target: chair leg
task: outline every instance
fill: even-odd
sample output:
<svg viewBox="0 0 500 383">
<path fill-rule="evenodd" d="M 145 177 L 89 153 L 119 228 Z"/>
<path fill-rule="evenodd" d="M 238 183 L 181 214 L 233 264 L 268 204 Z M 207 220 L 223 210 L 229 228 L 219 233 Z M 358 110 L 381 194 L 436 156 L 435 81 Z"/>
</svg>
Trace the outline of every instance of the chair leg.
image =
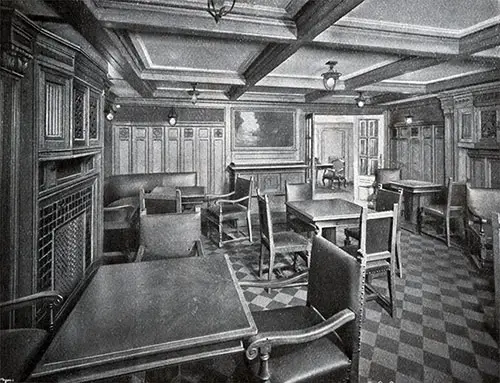
<svg viewBox="0 0 500 383">
<path fill-rule="evenodd" d="M 247 218 L 248 232 L 249 242 L 252 243 L 253 243 L 252 231 L 251 218 L 250 211 L 247 211 Z"/>
<path fill-rule="evenodd" d="M 262 278 L 263 276 L 264 258 L 264 254 L 263 249 L 264 247 L 261 243 L 260 249 L 259 266 L 259 278 L 263 279 Z"/>
<path fill-rule="evenodd" d="M 389 306 L 389 313 L 392 318 L 396 317 L 395 316 L 395 303 L 394 305 L 395 299 L 395 285 L 394 270 L 387 270 L 388 284 Z M 395 268 L 391 265 L 391 269 Z"/>
<path fill-rule="evenodd" d="M 447 247 L 449 248 L 450 246 L 450 219 L 447 217 L 445 217 L 445 231 Z"/>
<path fill-rule="evenodd" d="M 274 266 L 275 256 L 275 252 L 270 250 L 269 253 L 270 257 L 269 258 L 269 265 L 268 276 L 268 280 L 271 281 L 274 277 L 274 272 L 273 274 Z M 270 289 L 269 290 L 270 292 Z"/>
<path fill-rule="evenodd" d="M 400 229 L 397 233 L 396 238 L 396 260 L 398 271 L 399 278 L 402 278 L 403 274 L 402 272 L 401 253 L 401 231 Z"/>
<path fill-rule="evenodd" d="M 421 232 L 422 228 L 423 214 L 424 214 L 421 208 L 417 210 L 417 231 L 420 236 L 423 233 Z"/>
<path fill-rule="evenodd" d="M 223 223 L 221 219 L 219 219 L 218 229 L 219 233 L 219 241 L 218 245 L 220 249 L 223 245 Z"/>
</svg>

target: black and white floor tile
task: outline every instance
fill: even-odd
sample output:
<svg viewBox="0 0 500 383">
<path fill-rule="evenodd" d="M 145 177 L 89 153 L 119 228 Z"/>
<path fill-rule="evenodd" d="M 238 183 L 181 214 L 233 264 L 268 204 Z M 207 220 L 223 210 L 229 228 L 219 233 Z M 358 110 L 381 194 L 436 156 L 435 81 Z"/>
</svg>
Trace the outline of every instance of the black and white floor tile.
<svg viewBox="0 0 500 383">
<path fill-rule="evenodd" d="M 485 273 L 476 269 L 460 248 L 448 248 L 441 241 L 425 235 L 419 236 L 403 230 L 402 245 L 403 278 L 396 280 L 397 318 L 392 318 L 374 301 L 365 304 L 365 316 L 362 328 L 362 339 L 360 369 L 360 382 L 499 382 L 499 348 L 493 337 L 487 313 L 492 312 L 494 304 L 492 278 L 485 277 Z M 204 243 L 208 257 L 213 253 L 228 253 L 238 279 L 255 279 L 258 275 L 258 257 L 260 246 L 257 240 L 252 244 L 245 242 L 225 246 L 221 250 L 208 241 Z M 264 289 L 250 288 L 244 290 L 245 297 L 252 311 L 305 304 L 306 287 L 273 290 L 269 295 Z M 277 266 L 290 265 L 292 261 L 290 257 L 279 257 Z"/>
</svg>

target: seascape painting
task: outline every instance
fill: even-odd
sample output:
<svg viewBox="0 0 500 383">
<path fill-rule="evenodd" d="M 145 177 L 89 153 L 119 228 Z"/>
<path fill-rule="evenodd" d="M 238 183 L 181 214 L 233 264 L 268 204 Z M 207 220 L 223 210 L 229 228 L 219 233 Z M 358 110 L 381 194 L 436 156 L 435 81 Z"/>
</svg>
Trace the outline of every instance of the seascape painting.
<svg viewBox="0 0 500 383">
<path fill-rule="evenodd" d="M 234 129 L 234 149 L 238 148 L 247 149 L 256 148 L 260 149 L 265 148 L 290 148 L 294 147 L 295 139 L 295 123 L 294 112 L 288 111 L 273 111 L 235 110 L 233 115 Z"/>
</svg>

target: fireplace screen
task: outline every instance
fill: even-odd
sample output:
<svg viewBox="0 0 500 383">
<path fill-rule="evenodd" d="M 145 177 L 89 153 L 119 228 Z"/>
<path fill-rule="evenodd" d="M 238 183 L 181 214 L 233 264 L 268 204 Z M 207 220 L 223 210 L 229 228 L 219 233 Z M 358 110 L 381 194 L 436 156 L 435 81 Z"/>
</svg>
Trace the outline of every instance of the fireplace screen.
<svg viewBox="0 0 500 383">
<path fill-rule="evenodd" d="M 85 268 L 91 263 L 92 253 L 92 214 L 93 186 L 60 197 L 41 208 L 40 215 L 37 277 L 38 291 L 43 291 L 54 289 L 66 298 L 82 278 Z"/>
</svg>

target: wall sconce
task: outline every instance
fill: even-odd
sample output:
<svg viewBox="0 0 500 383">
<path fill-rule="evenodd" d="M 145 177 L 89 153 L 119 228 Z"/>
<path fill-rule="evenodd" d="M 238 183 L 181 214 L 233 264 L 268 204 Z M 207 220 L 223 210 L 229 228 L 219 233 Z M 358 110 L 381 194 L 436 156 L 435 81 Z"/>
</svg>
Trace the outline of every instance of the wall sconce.
<svg viewBox="0 0 500 383">
<path fill-rule="evenodd" d="M 115 115 L 117 111 L 121 106 L 120 104 L 107 104 L 104 111 L 105 115 L 105 117 L 108 121 L 112 121 L 114 119 L 114 115 Z"/>
<path fill-rule="evenodd" d="M 337 61 L 332 61 L 330 60 L 325 64 L 329 66 L 329 70 L 326 72 L 322 73 L 323 81 L 324 86 L 326 90 L 330 91 L 334 91 L 337 81 L 341 75 L 341 73 L 340 73 L 334 69 L 334 67 L 337 63 Z"/>
<path fill-rule="evenodd" d="M 195 105 L 198 99 L 199 94 L 200 96 L 200 92 L 196 90 L 196 87 L 197 83 L 192 83 L 192 85 L 193 89 L 188 91 L 188 94 L 191 98 L 191 102 Z"/>
<path fill-rule="evenodd" d="M 168 115 L 168 122 L 170 126 L 175 126 L 177 122 L 178 118 L 178 116 L 174 108 L 175 107 L 171 107 L 171 108 Z"/>
<path fill-rule="evenodd" d="M 405 116 L 405 123 L 407 124 L 411 124 L 413 121 L 413 117 L 410 112 L 409 114 Z"/>
<path fill-rule="evenodd" d="M 223 0 L 207 0 L 207 11 L 215 20 L 217 24 L 221 19 L 221 18 L 229 13 L 233 10 L 236 0 L 232 0 L 232 4 L 229 9 L 224 5 L 225 1 Z"/>
<path fill-rule="evenodd" d="M 365 106 L 366 102 L 366 98 L 363 96 L 362 92 L 358 92 L 359 94 L 360 95 L 356 98 L 355 99 L 357 107 L 361 108 Z"/>
</svg>

